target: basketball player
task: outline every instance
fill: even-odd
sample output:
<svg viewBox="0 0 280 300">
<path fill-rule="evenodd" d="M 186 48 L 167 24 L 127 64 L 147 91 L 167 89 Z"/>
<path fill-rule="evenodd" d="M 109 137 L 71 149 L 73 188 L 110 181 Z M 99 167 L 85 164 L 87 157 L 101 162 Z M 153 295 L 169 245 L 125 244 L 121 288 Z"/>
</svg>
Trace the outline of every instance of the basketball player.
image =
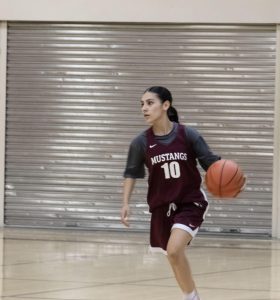
<svg viewBox="0 0 280 300">
<path fill-rule="evenodd" d="M 178 283 L 184 295 L 182 300 L 200 300 L 198 295 L 185 252 L 185 248 L 195 236 L 204 219 L 208 205 L 207 199 L 201 187 L 201 177 L 197 167 L 197 159 L 204 170 L 221 158 L 213 154 L 204 140 L 194 128 L 179 125 L 177 111 L 172 105 L 172 96 L 169 90 L 164 87 L 155 86 L 146 90 L 141 99 L 142 112 L 146 121 L 151 127 L 142 133 L 133 140 L 130 146 L 125 172 L 123 204 L 121 212 L 121 221 L 125 226 L 129 226 L 129 202 L 136 179 L 144 177 L 144 164 L 149 171 L 147 200 L 151 214 L 150 242 L 151 248 L 160 250 L 166 254 Z"/>
</svg>

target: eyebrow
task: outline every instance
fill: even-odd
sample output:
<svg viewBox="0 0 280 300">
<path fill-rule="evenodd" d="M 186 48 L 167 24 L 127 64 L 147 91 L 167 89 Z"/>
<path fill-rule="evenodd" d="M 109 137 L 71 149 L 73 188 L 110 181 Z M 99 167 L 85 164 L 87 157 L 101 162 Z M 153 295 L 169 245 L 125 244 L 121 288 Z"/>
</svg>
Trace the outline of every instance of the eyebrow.
<svg viewBox="0 0 280 300">
<path fill-rule="evenodd" d="M 150 98 L 143 100 L 141 98 L 140 102 L 148 101 L 153 100 L 155 100 L 153 98 Z"/>
</svg>

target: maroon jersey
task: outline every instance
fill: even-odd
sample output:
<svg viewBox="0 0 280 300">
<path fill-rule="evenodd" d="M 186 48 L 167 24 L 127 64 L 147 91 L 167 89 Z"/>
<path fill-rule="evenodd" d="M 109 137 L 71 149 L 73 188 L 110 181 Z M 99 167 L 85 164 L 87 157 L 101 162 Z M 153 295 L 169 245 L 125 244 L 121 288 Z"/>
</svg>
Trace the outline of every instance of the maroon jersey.
<svg viewBox="0 0 280 300">
<path fill-rule="evenodd" d="M 201 183 L 201 177 L 197 167 L 196 157 L 191 145 L 188 141 L 185 132 L 185 127 L 182 125 L 178 125 L 177 134 L 174 140 L 168 144 L 162 144 L 155 140 L 155 137 L 152 128 L 147 130 L 147 145 L 145 163 L 149 172 L 148 184 L 149 184 L 147 199 L 151 212 L 156 208 L 171 203 L 205 202 L 205 198 L 200 189 Z"/>
</svg>

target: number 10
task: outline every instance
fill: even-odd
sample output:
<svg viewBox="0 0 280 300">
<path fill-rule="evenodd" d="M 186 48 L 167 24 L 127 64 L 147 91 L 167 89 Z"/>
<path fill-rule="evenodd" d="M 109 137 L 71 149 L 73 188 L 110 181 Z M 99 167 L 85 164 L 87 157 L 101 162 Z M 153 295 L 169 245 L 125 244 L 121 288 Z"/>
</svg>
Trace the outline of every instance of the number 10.
<svg viewBox="0 0 280 300">
<path fill-rule="evenodd" d="M 178 162 L 176 161 L 171 161 L 173 162 L 163 164 L 163 165 L 160 167 L 164 169 L 165 179 L 175 178 L 179 178 L 181 174 L 180 173 L 180 166 Z"/>
</svg>

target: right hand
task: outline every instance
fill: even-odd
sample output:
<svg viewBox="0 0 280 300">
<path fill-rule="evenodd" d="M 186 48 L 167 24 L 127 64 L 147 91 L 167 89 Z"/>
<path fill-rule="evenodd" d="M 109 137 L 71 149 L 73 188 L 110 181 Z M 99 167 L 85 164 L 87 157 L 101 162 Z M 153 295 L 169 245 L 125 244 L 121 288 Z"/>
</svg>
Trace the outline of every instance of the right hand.
<svg viewBox="0 0 280 300">
<path fill-rule="evenodd" d="M 121 222 L 127 227 L 129 227 L 130 226 L 128 220 L 130 212 L 130 210 L 129 205 L 125 205 L 127 204 L 123 205 L 122 209 L 121 210 Z"/>
</svg>

